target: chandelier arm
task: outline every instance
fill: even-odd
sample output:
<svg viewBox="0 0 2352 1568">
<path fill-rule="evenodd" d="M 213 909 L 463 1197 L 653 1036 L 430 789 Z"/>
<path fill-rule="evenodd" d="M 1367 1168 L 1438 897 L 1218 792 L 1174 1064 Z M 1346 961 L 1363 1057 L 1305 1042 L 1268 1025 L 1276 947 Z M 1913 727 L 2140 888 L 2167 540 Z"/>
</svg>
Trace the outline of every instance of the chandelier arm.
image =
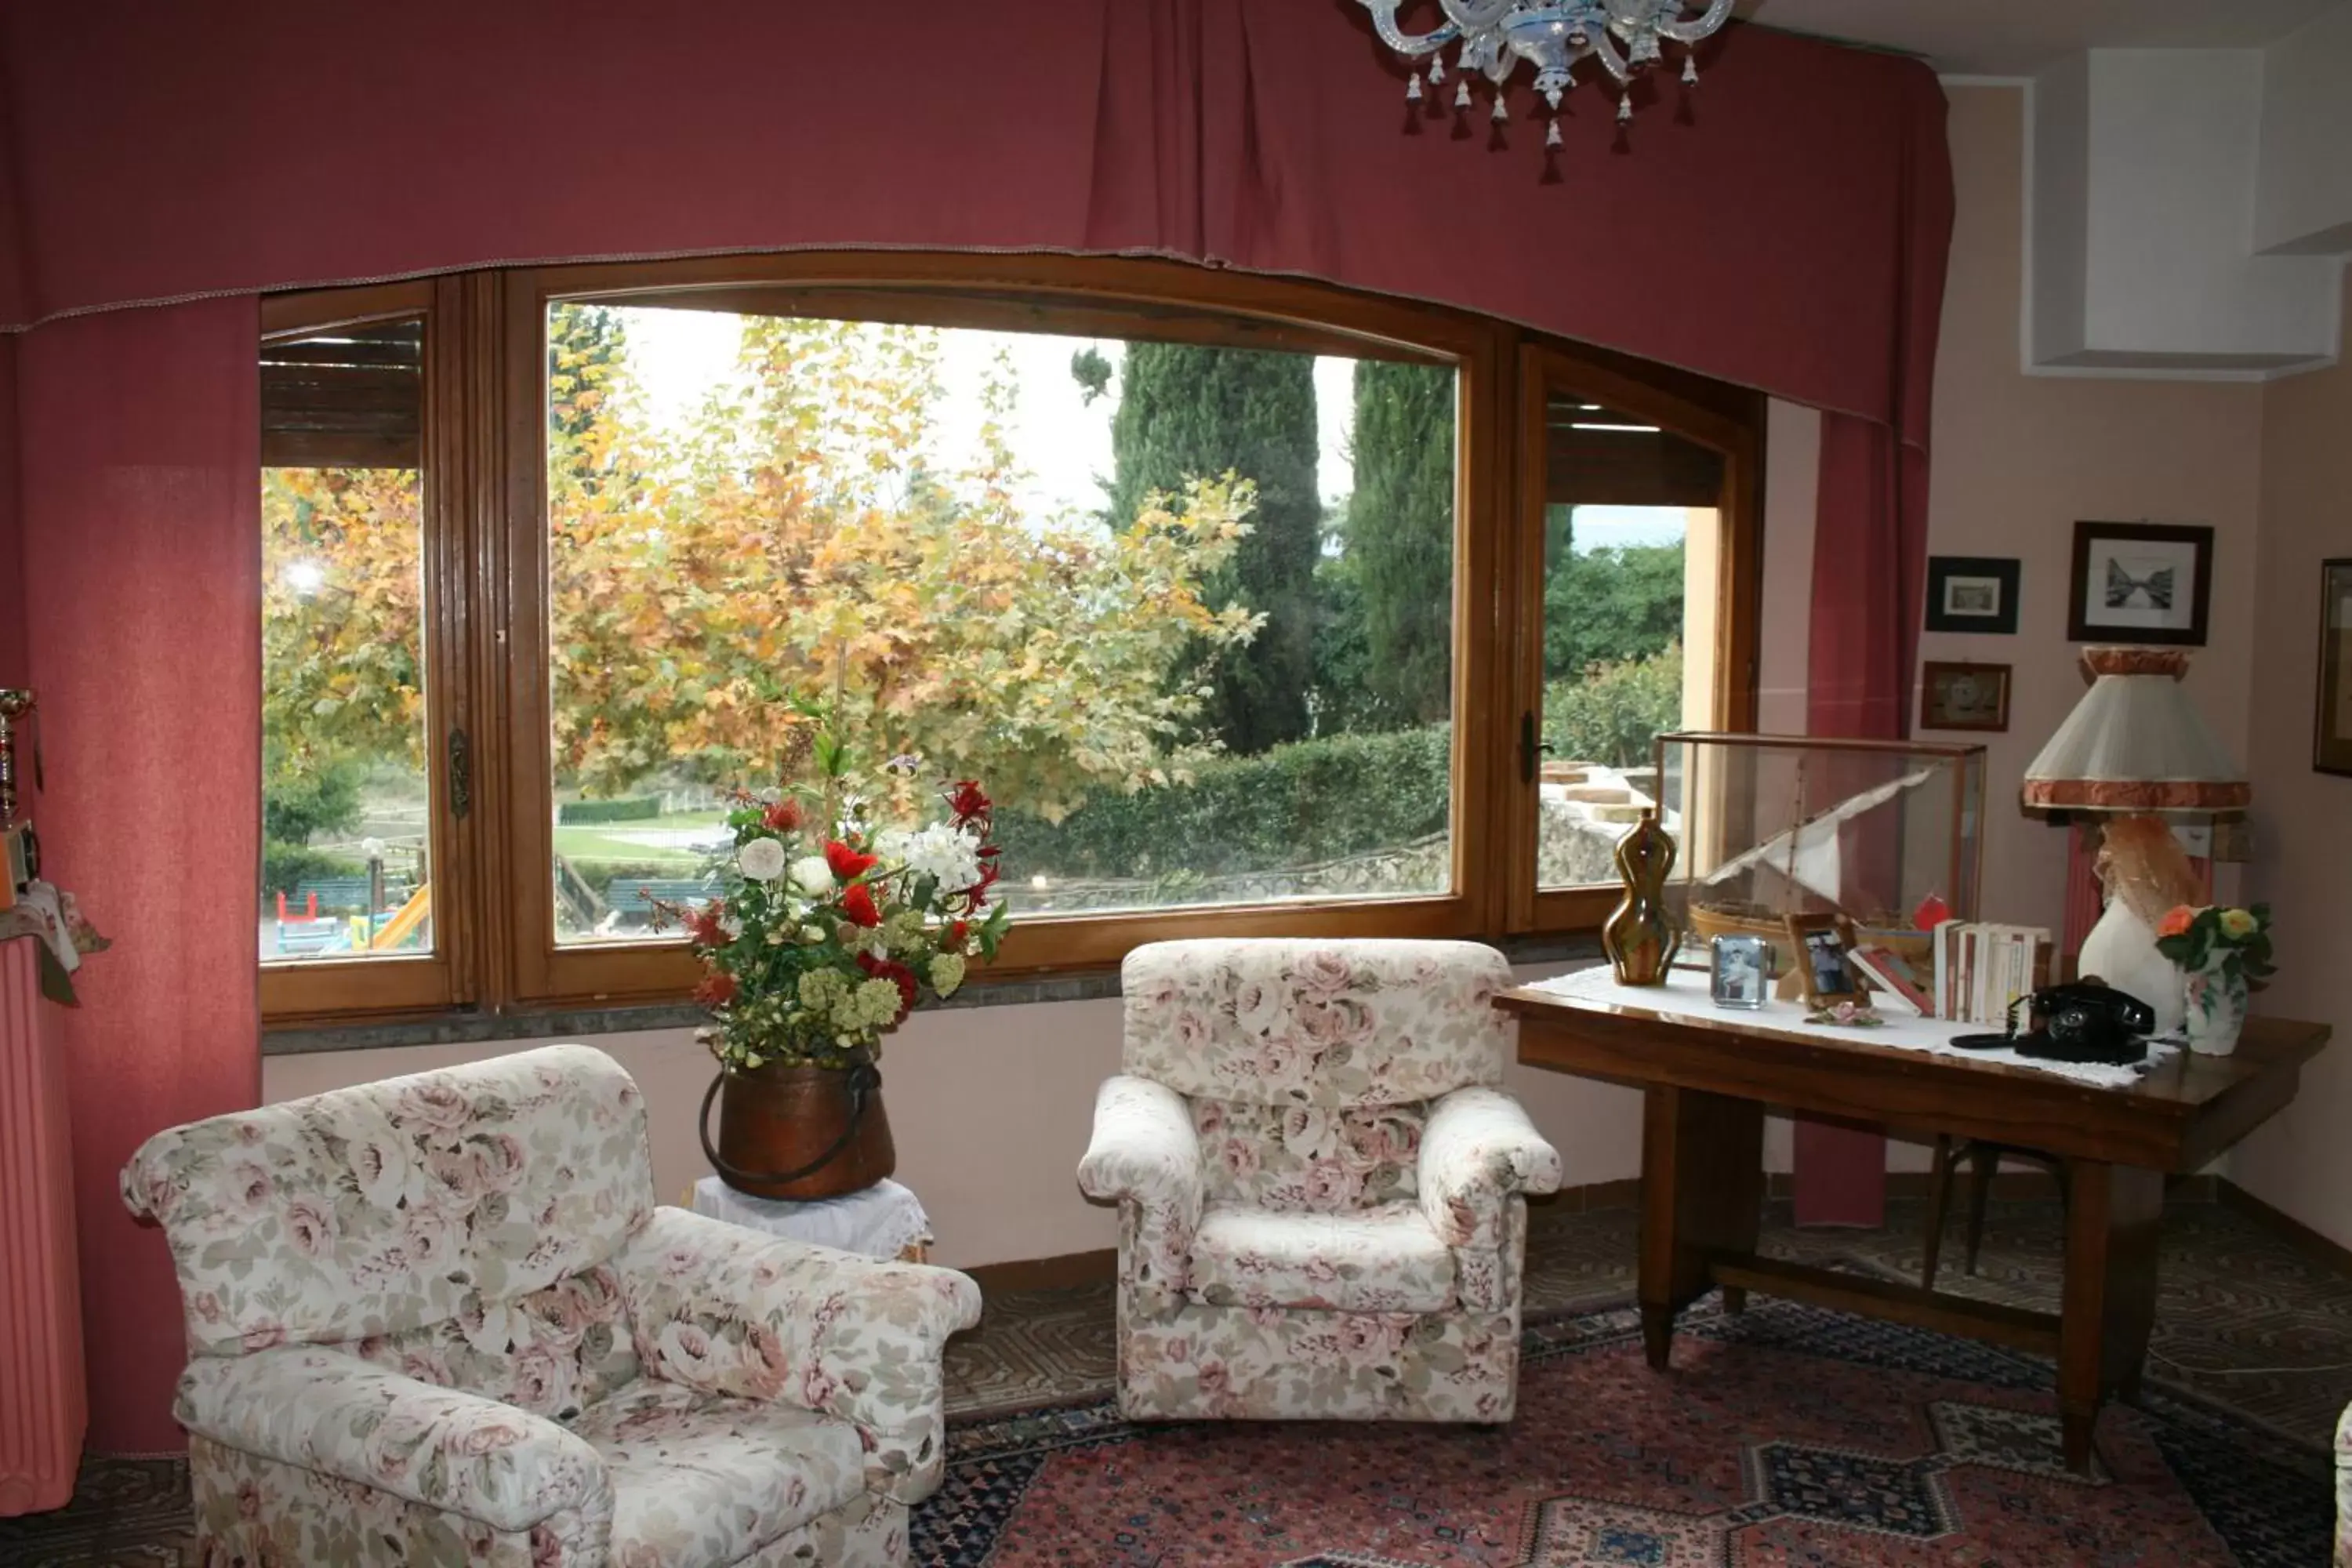
<svg viewBox="0 0 2352 1568">
<path fill-rule="evenodd" d="M 1465 35 L 1474 35 L 1489 30 L 1501 22 L 1519 0 L 1492 0 L 1482 5 L 1472 0 L 1439 0 L 1450 24 Z"/>
<path fill-rule="evenodd" d="M 1695 44 L 1719 30 L 1731 12 L 1733 0 L 1711 0 L 1703 16 L 1689 20 L 1676 19 L 1659 23 L 1656 29 L 1662 37 L 1686 44 Z"/>
<path fill-rule="evenodd" d="M 1418 36 L 1406 34 L 1397 26 L 1396 14 L 1401 0 L 1360 0 L 1371 16 L 1377 34 L 1384 44 L 1402 55 L 1415 58 L 1433 53 L 1460 36 L 1460 29 L 1452 24 L 1441 25 L 1426 34 Z"/>
<path fill-rule="evenodd" d="M 1622 84 L 1628 82 L 1633 73 L 1630 65 L 1606 30 L 1597 30 L 1591 37 L 1590 52 L 1599 59 L 1612 79 Z"/>
</svg>

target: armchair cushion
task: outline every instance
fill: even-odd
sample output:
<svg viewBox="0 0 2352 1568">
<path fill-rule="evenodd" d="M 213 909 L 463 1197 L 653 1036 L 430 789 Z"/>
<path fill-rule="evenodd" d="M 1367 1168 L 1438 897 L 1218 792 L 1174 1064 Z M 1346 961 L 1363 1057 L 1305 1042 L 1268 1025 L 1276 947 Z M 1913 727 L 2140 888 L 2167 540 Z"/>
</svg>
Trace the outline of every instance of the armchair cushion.
<svg viewBox="0 0 2352 1568">
<path fill-rule="evenodd" d="M 1190 1104 L 1211 1200 L 1237 1202 L 1274 1210 L 1337 1213 L 1416 1195 L 1419 1149 L 1425 1118 L 1420 1104 L 1337 1110 L 1306 1104 L 1274 1106 L 1198 1099 Z"/>
<path fill-rule="evenodd" d="M 615 1563 L 734 1563 L 768 1541 L 856 1500 L 866 1490 L 864 1449 L 856 1426 L 788 1405 L 704 1394 L 679 1384 L 647 1378 L 587 1409 L 572 1429 L 593 1447 L 608 1469 L 614 1499 L 609 1560 Z"/>
<path fill-rule="evenodd" d="M 1078 1168 L 1079 1187 L 1087 1196 L 1102 1201 L 1119 1200 L 1136 1205 L 1134 1249 L 1123 1248 L 1122 1269 L 1140 1287 L 1181 1289 L 1194 1234 L 1203 1208 L 1205 1180 L 1201 1143 L 1184 1098 L 1164 1085 L 1123 1074 L 1108 1079 L 1099 1089 L 1091 1142 Z"/>
<path fill-rule="evenodd" d="M 1310 1104 L 1338 1109 L 1420 1102 L 1466 1084 L 1496 1084 L 1501 1077 L 1506 1026 L 1491 998 L 1509 983 L 1508 964 L 1496 951 L 1475 943 L 1378 940 L 1204 940 L 1156 942 L 1133 950 L 1123 963 L 1124 1072 L 1160 1082 L 1186 1096 L 1273 1105 Z"/>
<path fill-rule="evenodd" d="M 1421 1207 L 1438 1236 L 1450 1247 L 1490 1250 L 1504 1245 L 1507 1199 L 1514 1194 L 1553 1193 L 1563 1176 L 1558 1152 L 1537 1131 L 1522 1108 L 1507 1094 L 1495 1089 L 1471 1088 L 1444 1096 L 1433 1109 L 1420 1150 L 1419 1187 Z"/>
<path fill-rule="evenodd" d="M 173 1128 L 148 1139 L 121 1174 L 125 1204 L 163 1226 L 178 1272 L 191 1342 L 201 1352 L 396 1334 L 453 1319 L 468 1298 L 508 1301 L 607 1260 L 651 1207 L 651 1171 L 642 1097 L 625 1073 L 600 1050 L 563 1045 L 357 1087 Z"/>
<path fill-rule="evenodd" d="M 1345 1214 L 1282 1213 L 1236 1205 L 1211 1205 L 1192 1244 L 1187 1295 L 1197 1303 L 1218 1306 L 1333 1309 L 1350 1312 L 1426 1313 L 1443 1310 L 1455 1302 L 1454 1259 L 1417 1205 L 1407 1199 Z"/>
<path fill-rule="evenodd" d="M 978 1322 L 981 1302 L 977 1286 L 960 1272 L 920 1265 L 881 1262 L 772 1237 L 674 1208 L 661 1207 L 616 1260 L 639 1358 L 646 1374 L 705 1394 L 782 1402 L 852 1423 L 864 1436 L 868 1486 L 911 1503 L 935 1489 L 943 1467 L 943 1343 L 951 1333 Z"/>
<path fill-rule="evenodd" d="M 429 1385 L 332 1349 L 286 1346 L 237 1357 L 199 1357 L 182 1375 L 173 1414 L 191 1432 L 215 1444 L 473 1519 L 507 1532 L 523 1531 L 567 1510 L 593 1518 L 610 1517 L 613 1502 L 605 1464 L 585 1440 L 553 1422 L 478 1395 Z"/>
</svg>

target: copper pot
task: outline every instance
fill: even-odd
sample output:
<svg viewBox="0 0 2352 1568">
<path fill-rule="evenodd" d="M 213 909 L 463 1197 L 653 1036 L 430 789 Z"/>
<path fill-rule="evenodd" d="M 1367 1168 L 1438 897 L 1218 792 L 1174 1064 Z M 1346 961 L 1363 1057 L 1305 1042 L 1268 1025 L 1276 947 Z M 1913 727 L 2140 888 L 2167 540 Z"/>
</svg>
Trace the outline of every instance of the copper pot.
<svg viewBox="0 0 2352 1568">
<path fill-rule="evenodd" d="M 772 1063 L 751 1070 L 722 1069 L 705 1096 L 699 1125 L 705 1154 L 727 1185 L 757 1197 L 802 1201 L 835 1197 L 869 1187 L 894 1173 L 895 1151 L 881 1099 L 879 1073 L 869 1060 L 861 1058 L 843 1068 Z M 719 1137 L 714 1148 L 708 1130 L 712 1098 L 719 1099 Z"/>
</svg>

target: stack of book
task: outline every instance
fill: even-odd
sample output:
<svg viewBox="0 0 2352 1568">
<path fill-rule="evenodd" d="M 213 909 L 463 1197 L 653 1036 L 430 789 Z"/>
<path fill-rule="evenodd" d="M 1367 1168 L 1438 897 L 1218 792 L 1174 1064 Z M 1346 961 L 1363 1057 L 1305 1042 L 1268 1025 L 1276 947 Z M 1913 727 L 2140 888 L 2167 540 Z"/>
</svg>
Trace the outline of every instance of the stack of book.
<svg viewBox="0 0 2352 1568">
<path fill-rule="evenodd" d="M 2011 1003 L 2036 991 L 2052 938 L 2046 929 L 1994 923 L 1948 921 L 1935 929 L 1935 998 L 1938 1016 L 1948 1020 L 2005 1026 Z"/>
</svg>

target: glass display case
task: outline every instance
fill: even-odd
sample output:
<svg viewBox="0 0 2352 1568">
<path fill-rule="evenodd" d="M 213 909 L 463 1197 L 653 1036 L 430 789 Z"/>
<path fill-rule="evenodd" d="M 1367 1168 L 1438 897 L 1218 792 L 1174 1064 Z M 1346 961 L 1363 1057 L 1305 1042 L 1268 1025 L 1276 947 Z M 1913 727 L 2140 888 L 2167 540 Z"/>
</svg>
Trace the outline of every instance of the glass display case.
<svg viewBox="0 0 2352 1568">
<path fill-rule="evenodd" d="M 1919 912 L 1934 900 L 1957 920 L 1976 918 L 1980 879 L 1986 757 L 1983 746 L 1678 731 L 1659 737 L 1655 752 L 1661 819 L 1680 849 L 1666 893 L 1684 936 L 1679 963 L 1705 966 L 1707 942 L 1718 934 L 1753 934 L 1774 940 L 1784 973 L 1793 960 L 1785 923 L 1787 916 L 1832 914 L 1851 921 L 1858 937 L 1924 957 L 1928 948 Z"/>
</svg>

